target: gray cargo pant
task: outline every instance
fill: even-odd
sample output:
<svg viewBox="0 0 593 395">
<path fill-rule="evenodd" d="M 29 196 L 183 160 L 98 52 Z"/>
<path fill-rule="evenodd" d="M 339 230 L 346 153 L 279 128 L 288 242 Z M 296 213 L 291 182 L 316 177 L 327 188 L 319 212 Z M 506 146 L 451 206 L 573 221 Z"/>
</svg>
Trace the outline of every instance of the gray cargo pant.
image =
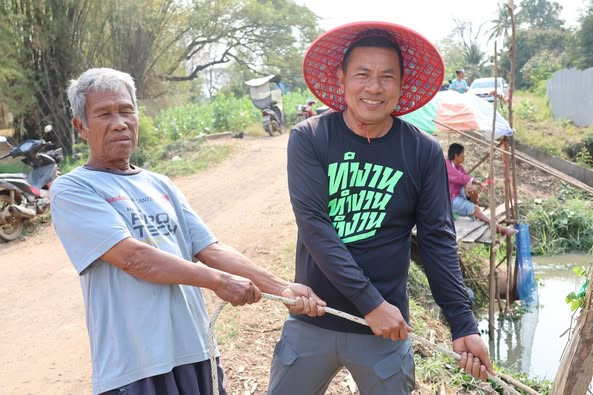
<svg viewBox="0 0 593 395">
<path fill-rule="evenodd" d="M 275 349 L 271 367 L 270 382 L 267 395 L 323 395 L 335 375 L 343 366 L 349 370 L 358 386 L 361 395 L 401 395 L 410 394 L 415 384 L 413 351 L 410 338 L 404 341 L 394 341 L 371 335 L 340 332 L 323 329 L 289 317 L 284 325 L 281 337 Z"/>
</svg>

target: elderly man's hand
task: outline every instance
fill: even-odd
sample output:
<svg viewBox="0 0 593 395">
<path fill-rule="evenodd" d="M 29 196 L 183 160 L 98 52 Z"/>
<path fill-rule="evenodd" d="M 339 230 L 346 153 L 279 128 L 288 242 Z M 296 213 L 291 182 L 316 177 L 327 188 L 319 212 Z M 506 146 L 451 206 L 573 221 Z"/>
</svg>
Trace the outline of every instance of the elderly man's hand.
<svg viewBox="0 0 593 395">
<path fill-rule="evenodd" d="M 280 296 L 290 299 L 294 299 L 297 303 L 294 305 L 286 305 L 289 310 L 292 314 L 305 314 L 311 317 L 322 316 L 325 311 L 319 307 L 322 306 L 326 306 L 326 302 L 322 300 L 314 293 L 310 287 L 297 283 L 291 283 L 283 290 Z"/>
<path fill-rule="evenodd" d="M 484 380 L 488 377 L 487 372 L 493 375 L 496 374 L 491 363 L 486 346 L 478 334 L 473 334 L 453 340 L 453 349 L 456 353 L 460 354 L 462 358 L 458 362 L 459 366 L 467 373 L 474 377 Z"/>
<path fill-rule="evenodd" d="M 243 277 L 225 273 L 221 285 L 213 290 L 218 297 L 234 306 L 255 303 L 261 299 L 261 292 L 255 284 L 250 280 Z"/>
</svg>

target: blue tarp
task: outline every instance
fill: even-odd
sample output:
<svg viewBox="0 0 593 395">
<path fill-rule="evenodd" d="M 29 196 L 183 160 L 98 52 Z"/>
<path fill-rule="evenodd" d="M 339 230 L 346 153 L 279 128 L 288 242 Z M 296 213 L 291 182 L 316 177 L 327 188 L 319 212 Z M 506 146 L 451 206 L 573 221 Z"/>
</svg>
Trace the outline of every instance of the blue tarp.
<svg viewBox="0 0 593 395">
<path fill-rule="evenodd" d="M 514 227 L 520 231 L 516 234 L 517 250 L 517 291 L 519 298 L 525 306 L 534 306 L 539 305 L 538 288 L 530 252 L 530 241 L 529 224 L 519 224 Z"/>
</svg>

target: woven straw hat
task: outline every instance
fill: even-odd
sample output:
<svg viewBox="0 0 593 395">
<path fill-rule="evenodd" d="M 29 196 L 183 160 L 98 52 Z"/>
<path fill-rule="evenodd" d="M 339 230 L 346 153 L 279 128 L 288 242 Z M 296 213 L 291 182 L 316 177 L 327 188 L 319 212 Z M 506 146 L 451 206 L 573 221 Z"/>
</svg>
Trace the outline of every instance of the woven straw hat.
<svg viewBox="0 0 593 395">
<path fill-rule="evenodd" d="M 403 58 L 404 76 L 402 83 L 399 100 L 392 114 L 397 116 L 411 112 L 423 106 L 440 90 L 444 77 L 444 67 L 442 59 L 436 48 L 425 38 L 418 33 L 403 26 L 385 22 L 357 22 L 340 26 L 325 33 L 315 40 L 306 53 L 303 65 L 303 72 L 306 83 L 313 94 L 322 102 L 336 111 L 343 111 L 346 107 L 346 102 L 338 80 L 338 71 L 341 66 L 344 54 L 351 45 L 362 38 L 375 35 L 368 30 L 383 31 L 386 37 L 397 43 L 401 50 Z"/>
</svg>

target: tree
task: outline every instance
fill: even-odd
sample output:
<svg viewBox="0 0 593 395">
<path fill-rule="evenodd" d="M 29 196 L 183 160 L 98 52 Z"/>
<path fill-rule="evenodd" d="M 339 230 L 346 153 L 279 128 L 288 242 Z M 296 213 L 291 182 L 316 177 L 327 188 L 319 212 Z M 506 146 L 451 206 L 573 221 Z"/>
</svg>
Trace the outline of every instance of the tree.
<svg viewBox="0 0 593 395">
<path fill-rule="evenodd" d="M 580 20 L 580 28 L 576 31 L 574 43 L 571 47 L 571 51 L 573 54 L 574 64 L 581 69 L 585 69 L 593 66 L 593 2 L 592 2 L 587 12 Z"/>
<path fill-rule="evenodd" d="M 499 1 L 498 5 L 497 16 L 495 20 L 494 18 L 491 22 L 492 27 L 489 31 L 490 33 L 488 37 L 490 41 L 500 37 L 504 39 L 508 38 L 511 25 L 511 16 L 508 9 L 507 5 L 503 2 Z"/>
<path fill-rule="evenodd" d="M 523 78 L 523 81 L 533 88 L 539 87 L 549 79 L 555 71 L 560 70 L 562 67 L 561 58 L 546 49 L 545 49 L 530 58 L 523 66 L 520 70 Z"/>
<path fill-rule="evenodd" d="M 462 45 L 450 35 L 436 43 L 436 45 L 444 61 L 445 67 L 445 79 L 449 80 L 455 78 L 455 70 L 464 67 L 463 49 Z"/>
<path fill-rule="evenodd" d="M 486 55 L 482 50 L 479 44 L 479 39 L 482 27 L 481 25 L 476 29 L 470 21 L 466 21 L 454 20 L 456 26 L 455 27 L 452 34 L 454 38 L 458 41 L 461 47 L 463 58 L 463 67 L 469 81 L 481 76 L 488 71 L 486 66 L 488 59 Z"/>
<path fill-rule="evenodd" d="M 289 0 L 191 0 L 182 2 L 173 0 L 104 0 L 100 2 L 91 0 L 0 0 L 0 24 L 8 33 L 3 38 L 9 47 L 17 49 L 14 58 L 17 67 L 6 59 L 0 59 L 0 97 L 5 97 L 15 116 L 22 122 L 21 137 L 35 137 L 43 123 L 52 123 L 57 133 L 58 144 L 71 154 L 74 140 L 65 92 L 69 80 L 89 67 L 104 66 L 117 68 L 130 73 L 136 82 L 140 99 L 162 95 L 168 91 L 170 82 L 191 81 L 197 78 L 203 70 L 236 62 L 242 69 L 261 72 L 285 70 L 285 59 L 290 59 L 290 69 L 305 45 L 318 35 L 317 18 L 310 10 Z"/>
<path fill-rule="evenodd" d="M 5 15 L 1 22 L 7 33 L 3 38 L 9 47 L 16 48 L 13 59 L 0 59 L 0 69 L 11 69 L 11 62 L 17 62 L 20 72 L 5 77 L 0 89 L 17 121 L 17 132 L 21 138 L 37 138 L 44 124 L 52 123 L 57 133 L 52 138 L 69 153 L 73 142 L 64 89 L 68 80 L 80 67 L 82 55 L 80 50 L 83 37 L 83 30 L 86 23 L 84 8 L 89 6 L 88 1 L 64 0 L 48 0 L 44 1 L 28 0 L 0 1 L 0 15 Z"/>
<path fill-rule="evenodd" d="M 543 30 L 553 30 L 563 28 L 565 22 L 559 18 L 559 16 L 563 7 L 558 2 L 546 0 L 523 0 L 520 4 L 520 9 L 517 14 L 518 23 L 521 24 L 526 25 L 526 28 L 531 28 Z"/>
<path fill-rule="evenodd" d="M 296 45 L 310 42 L 319 34 L 316 16 L 304 6 L 299 6 L 291 0 L 219 0 L 214 2 L 206 0 L 194 0 L 192 4 L 191 17 L 180 41 L 185 43 L 181 56 L 173 60 L 171 67 L 162 74 L 163 78 L 172 81 L 181 81 L 194 79 L 203 70 L 214 65 L 227 63 L 234 61 L 249 69 L 259 70 L 267 66 L 272 66 Z M 199 57 L 205 52 L 215 55 L 207 58 Z M 300 36 L 295 36 L 295 32 L 301 32 Z"/>
<path fill-rule="evenodd" d="M 571 38 L 570 32 L 564 29 L 544 30 L 531 29 L 527 30 L 522 29 L 517 31 L 516 36 L 516 70 L 518 71 L 516 77 L 516 88 L 530 88 L 529 80 L 524 77 L 521 71 L 524 65 L 533 57 L 546 50 L 560 62 L 560 66 L 565 66 L 568 61 L 564 56 L 566 49 L 569 45 Z M 507 54 L 501 55 L 501 70 L 510 70 L 510 61 Z"/>
</svg>

